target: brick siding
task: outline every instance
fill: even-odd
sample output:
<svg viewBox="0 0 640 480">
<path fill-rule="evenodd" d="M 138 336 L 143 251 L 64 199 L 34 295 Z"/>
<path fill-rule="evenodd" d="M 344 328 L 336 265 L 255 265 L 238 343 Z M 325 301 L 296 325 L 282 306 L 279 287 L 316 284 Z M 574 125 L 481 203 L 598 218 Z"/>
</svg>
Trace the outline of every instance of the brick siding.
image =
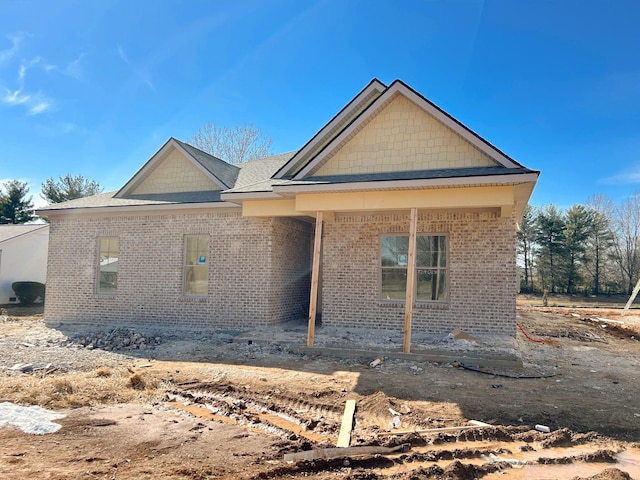
<svg viewBox="0 0 640 480">
<path fill-rule="evenodd" d="M 448 301 L 443 304 L 416 302 L 413 312 L 413 331 L 444 334 L 458 328 L 470 333 L 480 334 L 515 335 L 516 274 L 515 227 L 513 218 L 500 218 L 497 214 L 489 212 L 463 213 L 421 213 L 418 219 L 418 233 L 447 235 L 448 245 Z M 404 301 L 384 301 L 380 299 L 380 236 L 389 233 L 409 233 L 409 214 L 337 216 L 334 222 L 325 224 L 323 242 L 322 323 L 334 326 L 404 329 Z"/>
<path fill-rule="evenodd" d="M 238 208 L 231 211 L 184 214 L 103 216 L 94 218 L 79 216 L 52 219 L 50 236 L 45 317 L 48 323 L 76 323 L 98 325 L 140 325 L 195 329 L 265 325 L 306 315 L 309 293 L 308 271 L 310 226 L 292 219 L 275 219 L 265 220 L 242 217 Z M 182 292 L 184 251 L 184 236 L 190 234 L 209 234 L 209 294 L 205 297 L 185 297 Z M 118 292 L 116 296 L 96 295 L 97 239 L 104 236 L 119 237 Z"/>
</svg>

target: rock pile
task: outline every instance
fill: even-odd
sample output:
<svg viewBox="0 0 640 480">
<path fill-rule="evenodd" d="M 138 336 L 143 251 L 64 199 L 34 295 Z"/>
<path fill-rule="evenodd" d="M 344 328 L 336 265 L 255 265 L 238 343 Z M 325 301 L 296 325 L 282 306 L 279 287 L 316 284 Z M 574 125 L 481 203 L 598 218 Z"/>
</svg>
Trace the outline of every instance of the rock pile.
<svg viewBox="0 0 640 480">
<path fill-rule="evenodd" d="M 68 340 L 67 346 L 74 347 L 82 347 L 88 349 L 92 349 L 96 348 L 108 351 L 131 350 L 150 350 L 161 344 L 163 340 L 161 336 L 153 335 L 145 335 L 135 331 L 133 328 L 119 328 L 110 332 L 94 333 L 87 335 L 76 335 Z"/>
</svg>

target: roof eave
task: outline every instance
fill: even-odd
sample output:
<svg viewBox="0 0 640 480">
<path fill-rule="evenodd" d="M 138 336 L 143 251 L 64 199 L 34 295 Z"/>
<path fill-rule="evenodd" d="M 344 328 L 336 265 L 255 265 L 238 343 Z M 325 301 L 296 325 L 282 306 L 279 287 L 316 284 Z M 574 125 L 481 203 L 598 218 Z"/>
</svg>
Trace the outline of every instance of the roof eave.
<svg viewBox="0 0 640 480">
<path fill-rule="evenodd" d="M 223 182 L 217 177 L 210 172 L 199 162 L 174 138 L 170 137 L 165 143 L 133 176 L 124 186 L 115 193 L 114 198 L 121 198 L 130 193 L 153 167 L 157 163 L 159 156 L 168 151 L 169 147 L 174 147 L 193 162 L 198 169 L 199 169 L 222 190 L 231 187 Z"/>
<path fill-rule="evenodd" d="M 381 95 L 388 87 L 376 78 L 375 78 L 354 97 L 328 122 L 290 159 L 281 167 L 275 173 L 271 178 L 279 179 L 283 178 L 288 171 L 296 165 L 297 159 L 303 156 L 315 146 L 317 142 L 321 140 L 327 132 L 331 130 L 335 124 L 339 122 L 351 112 L 353 106 L 357 104 L 359 100 L 365 97 L 375 90 L 379 91 Z"/>
<path fill-rule="evenodd" d="M 530 172 L 532 173 L 477 176 L 428 179 L 394 180 L 383 180 L 360 182 L 330 183 L 312 184 L 305 185 L 301 184 L 277 185 L 273 187 L 276 194 L 286 194 L 299 193 L 348 191 L 367 190 L 423 188 L 442 188 L 472 185 L 482 186 L 500 184 L 536 183 L 540 172 Z"/>
<path fill-rule="evenodd" d="M 254 192 L 231 192 L 221 193 L 221 199 L 231 202 L 237 201 L 250 200 L 275 199 L 281 199 L 282 197 L 276 193 L 272 191 L 258 191 Z"/>
<path fill-rule="evenodd" d="M 454 131 L 477 148 L 507 168 L 524 167 L 489 142 L 450 115 L 406 84 L 400 80 L 396 80 L 379 96 L 350 124 L 346 127 L 324 146 L 322 150 L 312 158 L 293 176 L 294 181 L 304 179 L 317 165 L 322 163 L 327 156 L 331 156 L 336 147 L 358 129 L 362 123 L 367 121 L 380 105 L 392 98 L 397 94 L 401 94 L 412 101 L 426 112 Z"/>
<path fill-rule="evenodd" d="M 57 215 L 107 213 L 117 214 L 126 213 L 135 213 L 152 210 L 156 211 L 169 210 L 201 209 L 236 208 L 240 205 L 231 202 L 223 201 L 221 202 L 183 203 L 154 204 L 110 206 L 88 207 L 65 208 L 45 210 L 36 210 L 35 212 L 38 216 L 45 217 L 55 216 Z"/>
</svg>

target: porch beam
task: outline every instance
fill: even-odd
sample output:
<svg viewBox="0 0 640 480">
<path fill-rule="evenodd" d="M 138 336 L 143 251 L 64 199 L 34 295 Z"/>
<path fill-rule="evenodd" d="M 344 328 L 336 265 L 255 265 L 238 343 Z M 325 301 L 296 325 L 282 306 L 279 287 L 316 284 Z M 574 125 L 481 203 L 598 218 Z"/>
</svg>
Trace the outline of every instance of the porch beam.
<svg viewBox="0 0 640 480">
<path fill-rule="evenodd" d="M 268 200 L 246 200 L 242 202 L 242 217 L 288 217 L 300 215 L 300 212 L 295 211 L 295 199 L 270 199 Z"/>
<path fill-rule="evenodd" d="M 405 303 L 404 334 L 403 348 L 403 352 L 409 353 L 411 348 L 412 314 L 415 297 L 416 271 L 416 253 L 417 231 L 417 208 L 412 208 L 410 212 L 409 242 L 408 249 L 407 272 L 406 294 Z"/>
<path fill-rule="evenodd" d="M 317 304 L 320 270 L 321 245 L 323 221 L 323 211 L 316 211 L 316 221 L 314 242 L 312 268 L 309 314 L 308 323 L 308 329 L 307 346 L 312 347 L 314 343 L 316 314 L 317 312 Z"/>
<path fill-rule="evenodd" d="M 467 208 L 501 208 L 505 206 L 514 204 L 514 186 L 502 186 L 466 187 L 443 189 L 388 191 L 344 192 L 324 193 L 300 193 L 296 195 L 295 206 L 296 211 L 315 211 L 319 210 L 336 212 L 345 211 L 374 210 L 405 210 L 413 208 L 430 209 Z"/>
</svg>

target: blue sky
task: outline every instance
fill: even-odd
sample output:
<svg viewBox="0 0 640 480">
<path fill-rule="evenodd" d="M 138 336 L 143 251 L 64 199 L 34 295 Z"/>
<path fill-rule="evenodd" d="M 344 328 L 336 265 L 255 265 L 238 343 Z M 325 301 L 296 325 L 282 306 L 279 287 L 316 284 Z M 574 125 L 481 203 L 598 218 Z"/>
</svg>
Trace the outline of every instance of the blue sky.
<svg viewBox="0 0 640 480">
<path fill-rule="evenodd" d="M 172 136 L 186 141 L 206 122 L 229 126 L 252 122 L 274 139 L 274 154 L 298 149 L 374 77 L 388 84 L 398 77 L 520 163 L 542 172 L 531 202 L 534 206 L 552 203 L 565 208 L 601 192 L 618 202 L 640 190 L 640 3 L 635 0 L 546 0 L 299 1 L 206 1 L 134 0 L 57 1 L 0 0 L 0 178 L 26 181 L 38 206 L 40 185 L 47 178 L 69 173 L 96 180 L 108 190 L 118 189 Z"/>
</svg>

